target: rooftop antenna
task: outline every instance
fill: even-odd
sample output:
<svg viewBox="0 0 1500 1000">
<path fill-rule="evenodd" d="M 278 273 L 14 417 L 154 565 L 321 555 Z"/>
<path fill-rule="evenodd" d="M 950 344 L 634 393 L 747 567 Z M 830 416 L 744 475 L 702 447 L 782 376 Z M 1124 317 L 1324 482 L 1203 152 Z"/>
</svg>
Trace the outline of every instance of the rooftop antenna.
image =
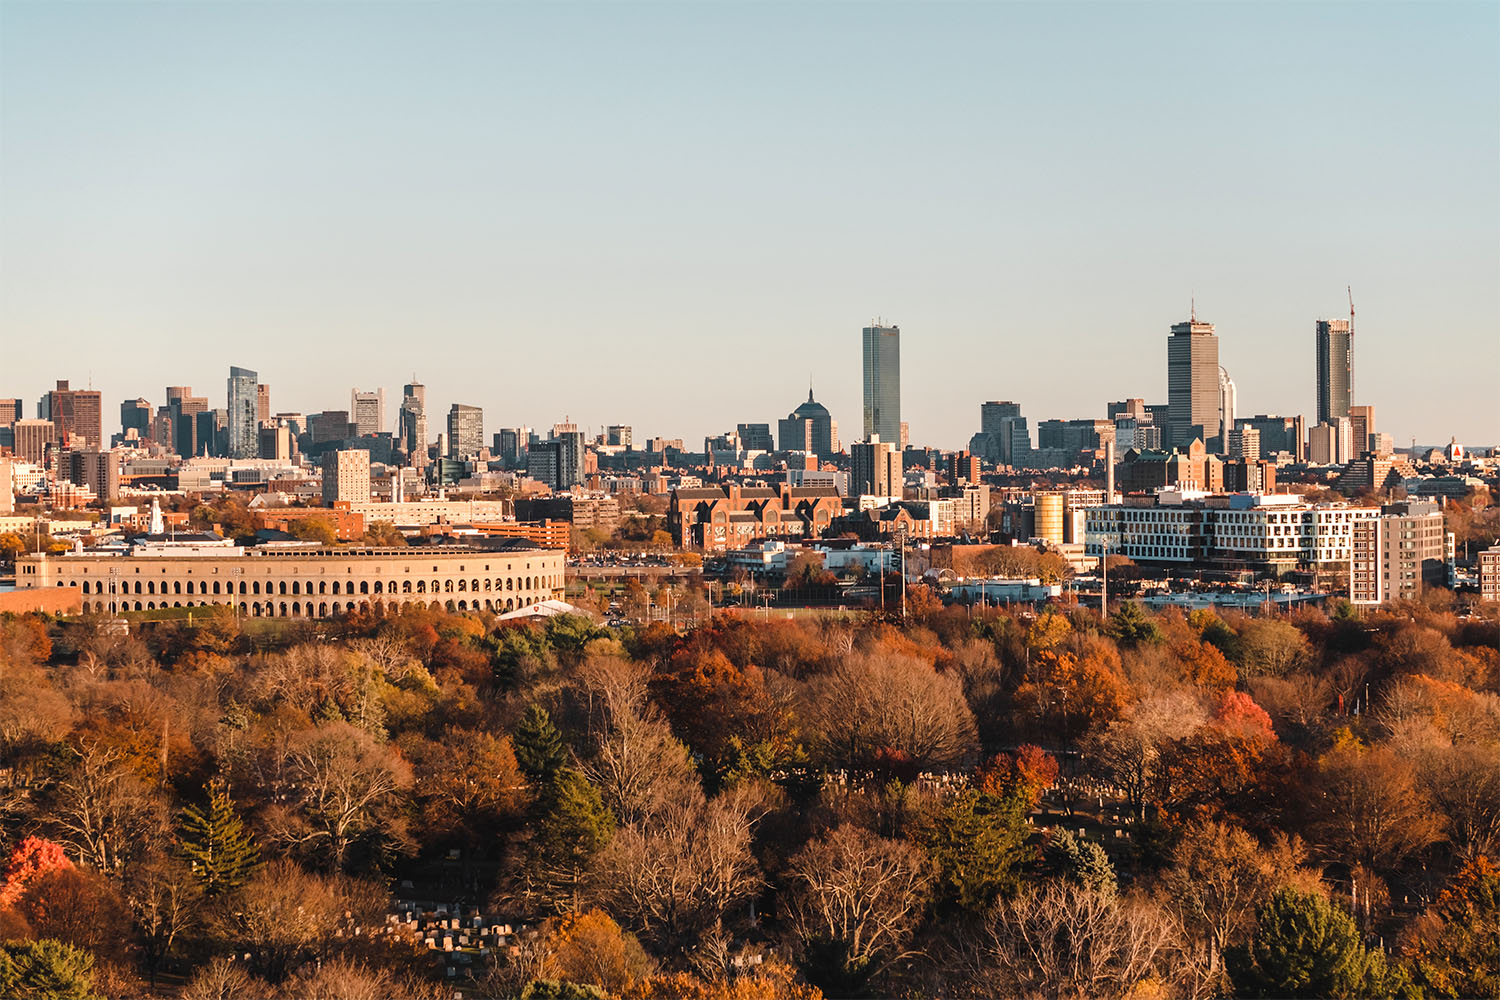
<svg viewBox="0 0 1500 1000">
<path fill-rule="evenodd" d="M 1352 336 L 1354 326 L 1355 310 L 1352 298 L 1352 286 L 1345 286 L 1349 296 L 1350 314 L 1350 332 Z"/>
<path fill-rule="evenodd" d="M 1195 296 L 1190 295 L 1190 323 L 1196 323 L 1195 300 Z"/>
</svg>

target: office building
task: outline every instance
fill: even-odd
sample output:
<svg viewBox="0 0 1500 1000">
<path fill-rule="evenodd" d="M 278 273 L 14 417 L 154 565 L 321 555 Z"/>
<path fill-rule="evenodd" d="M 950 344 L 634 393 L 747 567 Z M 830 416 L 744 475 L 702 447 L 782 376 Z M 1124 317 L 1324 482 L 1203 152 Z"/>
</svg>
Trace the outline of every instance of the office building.
<svg viewBox="0 0 1500 1000">
<path fill-rule="evenodd" d="M 262 383 L 257 383 L 256 392 L 256 415 L 258 423 L 263 423 L 271 418 L 271 409 L 270 388 L 268 384 Z"/>
<path fill-rule="evenodd" d="M 630 451 L 633 447 L 633 428 L 628 425 L 610 425 L 606 427 L 605 444 L 614 447 L 621 447 Z"/>
<path fill-rule="evenodd" d="M 55 389 L 42 396 L 38 406 L 38 418 L 51 421 L 54 426 L 54 442 L 77 445 L 83 441 L 97 449 L 103 443 L 102 428 L 102 396 L 98 390 L 71 390 L 67 380 L 57 380 Z"/>
<path fill-rule="evenodd" d="M 451 405 L 447 420 L 447 457 L 461 461 L 467 461 L 477 457 L 484 448 L 483 433 L 483 408 L 457 403 Z"/>
<path fill-rule="evenodd" d="M 534 443 L 525 452 L 525 467 L 527 477 L 545 485 L 551 489 L 561 491 L 568 488 L 562 484 L 561 470 L 563 463 L 563 443 L 553 440 Z"/>
<path fill-rule="evenodd" d="M 1027 418 L 1021 415 L 1020 404 L 1010 401 L 989 401 L 981 404 L 981 432 L 970 440 L 970 449 L 996 465 L 1016 467 L 1026 465 L 1031 449 L 1030 435 Z"/>
<path fill-rule="evenodd" d="M 1038 425 L 1037 450 L 1058 450 L 1070 453 L 1082 451 L 1094 451 L 1104 448 L 1107 443 L 1115 440 L 1115 422 L 1107 419 L 1077 419 L 1073 420 L 1044 420 Z"/>
<path fill-rule="evenodd" d="M 1377 432 L 1375 424 L 1375 407 L 1371 405 L 1358 405 L 1349 407 L 1349 417 L 1351 424 L 1351 436 L 1353 453 L 1357 455 L 1374 448 L 1372 439 Z"/>
<path fill-rule="evenodd" d="M 352 436 L 348 411 L 325 411 L 321 413 L 312 414 L 308 419 L 308 431 L 312 445 L 328 444 L 347 440 Z"/>
<path fill-rule="evenodd" d="M 371 485 L 369 453 L 364 450 L 336 450 L 325 452 L 322 457 L 322 497 L 325 506 L 332 506 L 337 502 L 368 502 L 371 497 Z"/>
<path fill-rule="evenodd" d="M 287 421 L 279 419 L 263 421 L 259 429 L 259 458 L 290 462 L 293 454 L 295 440 Z"/>
<path fill-rule="evenodd" d="M 895 326 L 889 327 L 873 325 L 863 329 L 863 438 L 868 441 L 878 438 L 895 446 L 901 439 L 900 384 L 900 328 Z"/>
<path fill-rule="evenodd" d="M 142 398 L 122 402 L 120 408 L 121 440 L 145 440 L 151 438 L 152 407 L 148 401 Z"/>
<path fill-rule="evenodd" d="M 1351 320 L 1317 320 L 1315 330 L 1317 423 L 1328 424 L 1339 418 L 1349 416 L 1352 388 L 1352 348 L 1353 322 L 1351 313 Z"/>
<path fill-rule="evenodd" d="M 0 456 L 0 515 L 11 515 L 14 511 L 14 483 L 12 469 L 12 458 Z"/>
<path fill-rule="evenodd" d="M 1442 586 L 1446 581 L 1447 544 L 1442 511 L 1438 504 L 1424 501 L 1388 504 L 1380 508 L 1379 516 L 1355 523 L 1350 571 L 1350 600 L 1357 605 L 1379 605 L 1391 600 L 1415 600 L 1427 589 Z"/>
<path fill-rule="evenodd" d="M 1236 398 L 1236 385 L 1222 364 L 1219 368 L 1219 432 L 1218 436 L 1227 435 L 1234 426 L 1235 420 Z M 1220 441 L 1221 449 L 1226 446 L 1228 442 Z"/>
<path fill-rule="evenodd" d="M 814 399 L 813 390 L 809 389 L 808 400 L 792 411 L 788 417 L 778 422 L 777 445 L 780 451 L 803 452 L 815 455 L 820 459 L 828 459 L 840 450 L 836 424 L 825 407 Z"/>
<path fill-rule="evenodd" d="M 51 420 L 37 419 L 18 419 L 11 426 L 14 440 L 13 449 L 15 455 L 23 461 L 38 465 L 44 464 L 48 448 L 56 441 L 56 428 Z"/>
<path fill-rule="evenodd" d="M 1304 417 L 1286 417 L 1262 414 L 1247 418 L 1236 418 L 1236 427 L 1255 429 L 1259 435 L 1260 454 L 1267 457 L 1279 454 L 1289 455 L 1294 462 L 1300 463 L 1305 460 L 1306 438 Z"/>
<path fill-rule="evenodd" d="M 356 388 L 351 391 L 350 421 L 353 425 L 353 436 L 358 437 L 378 434 L 385 429 L 384 396 L 383 388 L 372 391 L 361 391 Z"/>
<path fill-rule="evenodd" d="M 503 461 L 507 467 L 516 468 L 523 466 L 530 437 L 529 428 L 503 428 L 493 436 L 493 451 Z M 626 433 L 626 447 L 628 447 L 629 428 L 622 428 Z"/>
<path fill-rule="evenodd" d="M 1254 426 L 1243 426 L 1229 431 L 1227 454 L 1231 459 L 1243 459 L 1254 461 L 1260 459 L 1260 432 Z"/>
<path fill-rule="evenodd" d="M 1197 438 L 1207 443 L 1220 434 L 1220 390 L 1219 346 L 1213 323 L 1197 322 L 1195 313 L 1188 322 L 1173 324 L 1168 341 L 1167 361 L 1168 387 L 1168 446 L 1183 446 Z"/>
<path fill-rule="evenodd" d="M 23 401 L 18 398 L 0 399 L 0 427 L 9 427 L 16 421 L 22 419 L 23 413 Z"/>
<path fill-rule="evenodd" d="M 901 455 L 893 442 L 883 442 L 876 436 L 869 441 L 857 443 L 851 446 L 851 468 L 850 487 L 852 495 L 900 499 L 903 491 L 903 477 Z"/>
<path fill-rule="evenodd" d="M 166 390 L 167 405 L 163 408 L 166 413 L 159 413 L 159 419 L 161 435 L 157 437 L 158 442 L 168 446 L 183 457 L 193 457 L 200 454 L 199 429 L 198 415 L 209 411 L 207 397 L 194 397 L 190 386 L 169 386 Z"/>
<path fill-rule="evenodd" d="M 399 434 L 400 444 L 410 466 L 424 468 L 429 459 L 425 402 L 425 386 L 416 382 L 403 386 L 403 400 L 401 404 Z"/>
<path fill-rule="evenodd" d="M 559 443 L 558 457 L 557 488 L 564 490 L 571 489 L 584 481 L 585 444 L 583 435 L 576 424 L 567 420 L 554 426 L 551 440 Z"/>
<path fill-rule="evenodd" d="M 231 458 L 255 458 L 258 454 L 259 403 L 258 374 L 254 371 L 238 367 L 231 367 L 227 387 L 228 392 L 227 423 L 228 440 L 227 455 Z"/>
<path fill-rule="evenodd" d="M 1355 456 L 1353 441 L 1352 421 L 1346 416 L 1336 418 L 1332 423 L 1320 423 L 1309 431 L 1307 461 L 1314 465 L 1340 465 L 1352 460 Z"/>
<path fill-rule="evenodd" d="M 742 448 L 748 451 L 758 451 L 769 452 L 775 450 L 774 443 L 769 423 L 739 423 L 736 429 Z"/>
</svg>

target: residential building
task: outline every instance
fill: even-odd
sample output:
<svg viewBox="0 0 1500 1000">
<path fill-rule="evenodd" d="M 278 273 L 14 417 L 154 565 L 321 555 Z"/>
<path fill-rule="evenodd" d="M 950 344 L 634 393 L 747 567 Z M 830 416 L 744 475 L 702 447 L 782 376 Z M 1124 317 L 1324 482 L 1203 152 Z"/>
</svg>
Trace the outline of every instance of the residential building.
<svg viewBox="0 0 1500 1000">
<path fill-rule="evenodd" d="M 1315 328 L 1317 423 L 1328 424 L 1339 418 L 1348 417 L 1351 403 L 1352 379 L 1352 349 L 1353 319 L 1347 320 L 1317 320 Z"/>
<path fill-rule="evenodd" d="M 887 327 L 876 324 L 862 330 L 863 364 L 863 436 L 865 440 L 879 439 L 892 444 L 900 443 L 901 437 L 900 371 L 900 330 L 898 326 Z"/>
<path fill-rule="evenodd" d="M 558 454 L 557 488 L 567 490 L 584 482 L 585 474 L 585 445 L 584 436 L 575 423 L 565 419 L 564 422 L 554 425 L 551 440 L 559 444 Z"/>
<path fill-rule="evenodd" d="M 1254 426 L 1241 426 L 1229 431 L 1227 454 L 1230 458 L 1254 461 L 1260 459 L 1260 432 Z M 1233 427 L 1232 423 L 1225 426 Z"/>
<path fill-rule="evenodd" d="M 258 372 L 247 369 L 231 366 L 227 386 L 227 456 L 231 458 L 256 458 L 259 451 L 259 415 Z"/>
<path fill-rule="evenodd" d="M 371 485 L 369 451 L 353 449 L 326 451 L 322 457 L 322 497 L 325 506 L 331 507 L 338 502 L 365 502 L 371 499 Z"/>
<path fill-rule="evenodd" d="M 112 502 L 120 498 L 120 456 L 113 450 L 72 450 L 67 453 L 68 463 L 66 474 L 69 481 L 78 486 L 91 490 L 100 501 Z"/>
<path fill-rule="evenodd" d="M 1194 313 L 1189 321 L 1172 325 L 1167 347 L 1168 413 L 1168 446 L 1182 446 L 1197 438 L 1207 442 L 1220 435 L 1220 383 L 1219 344 L 1213 323 L 1198 322 Z"/>
<path fill-rule="evenodd" d="M 1321 423 L 1310 430 L 1307 454 L 1307 461 L 1314 465 L 1337 465 L 1346 463 L 1354 457 L 1352 423 L 1348 417 L 1337 417 L 1332 423 Z"/>
<path fill-rule="evenodd" d="M 454 403 L 450 408 L 447 419 L 447 454 L 449 458 L 466 461 L 476 458 L 484 448 L 483 435 L 483 411 L 480 407 Z"/>
<path fill-rule="evenodd" d="M 1371 405 L 1359 405 L 1349 407 L 1349 417 L 1351 425 L 1352 453 L 1351 458 L 1375 447 L 1372 439 L 1376 433 L 1375 418 L 1375 407 Z"/>
<path fill-rule="evenodd" d="M 1500 545 L 1495 545 L 1480 552 L 1478 556 L 1481 600 L 1486 603 L 1500 603 Z"/>
<path fill-rule="evenodd" d="M 13 460 L 8 457 L 0 456 L 0 515 L 11 515 L 14 511 L 14 482 L 12 470 Z"/>
<path fill-rule="evenodd" d="M 554 490 L 564 490 L 569 487 L 562 485 L 563 443 L 556 440 L 540 442 L 532 445 L 526 452 L 525 465 L 527 477 L 541 483 Z"/>
<path fill-rule="evenodd" d="M 383 388 L 372 391 L 361 391 L 356 388 L 351 391 L 350 419 L 353 426 L 353 436 L 358 437 L 377 434 L 386 429 Z"/>
<path fill-rule="evenodd" d="M 1447 549 L 1443 513 L 1436 503 L 1420 501 L 1389 504 L 1380 508 L 1379 516 L 1361 521 L 1355 527 L 1350 569 L 1350 601 L 1358 605 L 1379 605 L 1391 600 L 1411 600 L 1420 597 L 1424 589 L 1443 586 L 1447 578 Z"/>
<path fill-rule="evenodd" d="M 263 423 L 270 419 L 272 414 L 269 384 L 258 382 L 256 389 L 256 417 L 258 423 Z"/>
<path fill-rule="evenodd" d="M 851 493 L 856 496 L 894 497 L 899 499 L 902 495 L 903 482 L 901 456 L 894 443 L 881 441 L 877 435 L 865 442 L 857 443 L 851 446 Z"/>
</svg>

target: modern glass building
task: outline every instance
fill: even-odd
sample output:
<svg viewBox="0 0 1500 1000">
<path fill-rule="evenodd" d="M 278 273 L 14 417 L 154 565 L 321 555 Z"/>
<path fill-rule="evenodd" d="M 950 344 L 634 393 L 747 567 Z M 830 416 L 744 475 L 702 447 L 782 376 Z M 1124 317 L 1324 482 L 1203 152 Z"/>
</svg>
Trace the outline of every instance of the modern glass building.
<svg viewBox="0 0 1500 1000">
<path fill-rule="evenodd" d="M 863 329 L 863 436 L 866 441 L 877 435 L 881 441 L 894 443 L 899 447 L 901 439 L 900 388 L 900 328 L 875 325 Z"/>
<path fill-rule="evenodd" d="M 1352 320 L 1318 320 L 1316 324 L 1317 420 L 1319 424 L 1332 423 L 1336 418 L 1349 416 L 1352 386 L 1351 354 L 1352 350 Z"/>
<path fill-rule="evenodd" d="M 255 371 L 231 366 L 228 382 L 227 443 L 228 458 L 255 458 L 259 456 L 258 413 L 259 405 L 258 376 Z"/>
<path fill-rule="evenodd" d="M 1219 346 L 1213 323 L 1197 322 L 1195 316 L 1187 322 L 1173 324 L 1168 341 L 1168 447 L 1182 446 L 1199 437 L 1206 443 L 1219 436 L 1221 411 Z"/>
</svg>

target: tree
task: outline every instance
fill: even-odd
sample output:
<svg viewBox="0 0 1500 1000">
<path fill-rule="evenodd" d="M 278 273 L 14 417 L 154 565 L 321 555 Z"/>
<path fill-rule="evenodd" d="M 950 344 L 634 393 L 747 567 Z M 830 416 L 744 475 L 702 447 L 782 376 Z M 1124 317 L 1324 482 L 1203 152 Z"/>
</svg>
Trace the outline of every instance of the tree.
<svg viewBox="0 0 1500 1000">
<path fill-rule="evenodd" d="M 1134 601 L 1124 601 L 1110 617 L 1109 632 L 1124 645 L 1131 646 L 1160 644 L 1164 639 L 1164 634 L 1155 621 L 1143 611 L 1139 604 Z"/>
<path fill-rule="evenodd" d="M 1500 997 L 1500 870 L 1488 857 L 1478 856 L 1464 866 L 1419 923 L 1405 951 L 1412 964 L 1416 984 L 1432 997 Z"/>
<path fill-rule="evenodd" d="M 1312 656 L 1310 644 L 1302 631 L 1286 621 L 1275 618 L 1258 618 L 1249 620 L 1240 628 L 1237 661 L 1246 677 L 1284 677 L 1304 667 Z"/>
<path fill-rule="evenodd" d="M 252 833 L 246 829 L 222 780 L 214 779 L 204 787 L 209 799 L 206 808 L 191 804 L 182 809 L 180 847 L 201 885 L 205 896 L 213 898 L 236 889 L 245 884 L 259 864 L 260 852 Z"/>
<path fill-rule="evenodd" d="M 52 940 L 0 942 L 0 995 L 26 1000 L 97 1000 L 93 988 L 93 973 L 94 957 L 85 950 Z"/>
<path fill-rule="evenodd" d="M 1390 976 L 1378 952 L 1372 954 L 1363 947 L 1352 917 L 1321 895 L 1282 888 L 1257 910 L 1257 929 L 1247 945 L 1228 950 L 1226 958 L 1230 977 L 1237 996 L 1287 998 L 1354 998 L 1386 994 Z"/>
<path fill-rule="evenodd" d="M 0 878 L 0 909 L 13 905 L 20 900 L 31 882 L 53 871 L 72 868 L 73 864 L 67 857 L 63 847 L 53 842 L 33 836 L 25 838 L 12 851 L 3 874 Z"/>
<path fill-rule="evenodd" d="M 29 925 L 37 938 L 53 939 L 85 949 L 98 956 L 119 960 L 123 957 L 130 939 L 130 920 L 124 904 L 107 878 L 95 871 L 70 867 L 54 870 L 31 882 L 16 908 Z"/>
<path fill-rule="evenodd" d="M 400 743 L 414 765 L 414 793 L 420 812 L 420 828 L 427 843 L 461 843 L 478 848 L 520 816 L 530 801 L 530 785 L 520 768 L 509 737 L 498 737 L 485 731 L 454 726 L 445 729 L 438 740 L 413 737 Z"/>
<path fill-rule="evenodd" d="M 1118 892 L 1118 881 L 1114 868 L 1102 846 L 1094 841 L 1084 839 L 1065 829 L 1058 829 L 1044 852 L 1048 868 L 1057 876 L 1106 897 L 1114 897 Z"/>
<path fill-rule="evenodd" d="M 1161 912 L 1146 901 L 1093 890 L 1068 880 L 1056 880 L 1024 889 L 1012 899 L 1001 899 L 967 945 L 969 977 L 981 995 L 1047 997 L 1071 1000 L 1131 997 L 1156 993 L 1172 996 L 1171 985 L 1180 974 L 1174 929 Z"/>
<path fill-rule="evenodd" d="M 1033 656 L 1025 679 L 1015 692 L 1016 712 L 1035 718 L 1040 732 L 1059 735 L 1062 743 L 1067 744 L 1072 737 L 1109 724 L 1121 714 L 1128 701 L 1128 689 L 1118 670 L 1118 658 L 1111 649 L 1090 648 L 1081 657 L 1063 650 L 1049 650 Z"/>
<path fill-rule="evenodd" d="M 205 965 L 199 967 L 180 996 L 182 1000 L 268 1000 L 270 993 L 268 984 L 246 972 L 240 964 L 228 958 L 217 957 Z"/>
<path fill-rule="evenodd" d="M 786 874 L 789 924 L 802 944 L 804 973 L 819 987 L 836 996 L 853 995 L 902 956 L 932 892 L 933 866 L 921 850 L 913 845 L 878 837 L 848 823 L 820 836 L 790 860 Z"/>
<path fill-rule="evenodd" d="M 1316 811 L 1311 833 L 1337 860 L 1356 861 L 1378 871 L 1390 871 L 1415 852 L 1440 839 L 1440 819 L 1434 813 L 1431 803 L 1418 781 L 1415 765 L 1385 746 L 1367 750 L 1348 745 L 1331 751 L 1319 761 L 1313 792 Z"/>
<path fill-rule="evenodd" d="M 1031 858 L 1025 817 L 1027 808 L 1025 794 L 1015 788 L 999 795 L 970 788 L 958 792 L 922 825 L 919 839 L 938 868 L 938 891 L 942 899 L 976 914 L 985 911 L 999 894 L 1013 890 L 1018 883 L 1018 869 Z"/>
<path fill-rule="evenodd" d="M 552 920 L 543 930 L 543 974 L 535 978 L 557 979 L 600 986 L 614 996 L 650 973 L 650 962 L 637 940 L 602 910 L 591 909 Z"/>
<path fill-rule="evenodd" d="M 684 954 L 724 921 L 729 907 L 751 896 L 762 885 L 761 872 L 751 852 L 752 828 L 761 810 L 752 791 L 737 787 L 706 803 L 700 794 L 671 804 L 649 822 L 624 826 L 598 857 L 594 875 L 601 897 L 623 920 L 664 953 Z"/>
<path fill-rule="evenodd" d="M 158 852 L 134 867 L 124 889 L 124 900 L 140 934 L 144 953 L 143 957 L 154 988 L 157 977 L 180 936 L 197 924 L 203 890 L 199 881 L 185 863 L 167 852 Z"/>
<path fill-rule="evenodd" d="M 568 752 L 561 735 L 552 723 L 549 715 L 540 705 L 532 704 L 525 713 L 513 737 L 514 752 L 518 764 L 528 780 L 539 790 L 549 789 L 568 761 Z"/>
<path fill-rule="evenodd" d="M 331 546 L 337 544 L 337 531 L 331 520 L 325 517 L 294 518 L 290 523 L 288 533 L 298 540 L 316 542 L 322 545 Z"/>
<path fill-rule="evenodd" d="M 331 937 L 342 907 L 341 900 L 326 880 L 304 871 L 292 861 L 278 860 L 264 865 L 219 913 L 223 932 L 252 955 L 252 966 L 273 982 L 283 981 L 302 955 L 309 953 L 326 938 Z"/>
<path fill-rule="evenodd" d="M 1318 884 L 1317 873 L 1302 867 L 1304 852 L 1297 841 L 1278 840 L 1269 851 L 1261 848 L 1252 836 L 1239 827 L 1214 821 L 1189 829 L 1174 848 L 1170 863 L 1158 880 L 1164 902 L 1180 914 L 1186 927 L 1205 942 L 1211 975 L 1217 975 L 1224 950 L 1242 940 L 1253 929 L 1255 909 L 1265 904 L 1276 890 L 1290 886 L 1311 892 Z"/>
<path fill-rule="evenodd" d="M 545 808 L 537 822 L 533 836 L 515 862 L 515 901 L 528 913 L 552 914 L 577 911 L 586 888 L 591 862 L 610 840 L 615 831 L 615 820 L 603 803 L 598 789 L 578 770 L 566 768 L 556 774 Z"/>
<path fill-rule="evenodd" d="M 60 839 L 81 862 L 110 877 L 123 877 L 130 863 L 148 851 L 166 832 L 168 822 L 164 804 L 125 763 L 121 749 L 86 743 L 69 776 L 60 783 L 52 814 Z"/>
<path fill-rule="evenodd" d="M 363 539 L 363 544 L 375 546 L 392 547 L 403 547 L 408 544 L 406 538 L 395 526 L 392 522 L 384 521 L 376 521 L 367 526 Z"/>
</svg>

